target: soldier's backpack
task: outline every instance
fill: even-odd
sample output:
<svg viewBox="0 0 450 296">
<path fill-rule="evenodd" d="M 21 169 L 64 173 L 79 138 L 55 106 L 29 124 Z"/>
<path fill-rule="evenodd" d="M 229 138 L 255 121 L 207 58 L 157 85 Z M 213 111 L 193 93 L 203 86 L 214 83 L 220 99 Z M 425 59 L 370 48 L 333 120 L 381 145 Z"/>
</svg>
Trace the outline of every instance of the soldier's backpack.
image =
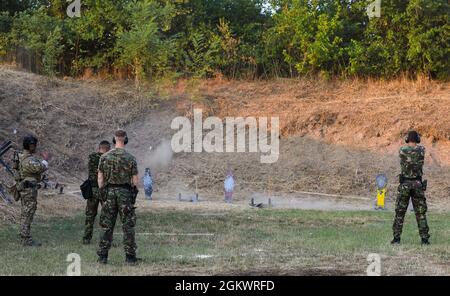
<svg viewBox="0 0 450 296">
<path fill-rule="evenodd" d="M 93 196 L 92 185 L 91 180 L 88 179 L 82 183 L 80 187 L 80 188 L 83 198 L 87 200 L 92 198 Z"/>
</svg>

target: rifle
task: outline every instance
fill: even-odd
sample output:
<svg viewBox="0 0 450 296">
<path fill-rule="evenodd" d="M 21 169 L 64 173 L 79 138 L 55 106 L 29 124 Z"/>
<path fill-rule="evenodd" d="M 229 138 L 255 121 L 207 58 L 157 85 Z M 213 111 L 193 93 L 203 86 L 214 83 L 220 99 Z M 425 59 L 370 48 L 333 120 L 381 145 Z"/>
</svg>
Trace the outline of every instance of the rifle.
<svg viewBox="0 0 450 296">
<path fill-rule="evenodd" d="M 15 175 L 11 167 L 1 159 L 1 157 L 5 154 L 11 149 L 13 145 L 11 141 L 9 140 L 0 145 L 0 163 L 2 165 L 6 168 L 7 172 L 13 176 Z M 16 160 L 16 154 L 15 152 L 14 160 Z"/>
<path fill-rule="evenodd" d="M 14 166 L 12 168 L 4 161 L 1 158 L 4 155 L 13 147 L 12 141 L 8 140 L 1 144 L 0 146 L 0 164 L 5 167 L 7 172 L 12 176 L 15 177 L 16 175 L 13 170 L 13 169 L 18 170 L 20 161 L 19 158 L 19 151 L 15 150 L 14 153 L 13 160 Z M 51 182 L 48 177 L 45 173 L 41 181 L 44 189 L 53 189 L 58 190 L 61 195 L 64 190 L 64 185 L 57 183 Z M 0 197 L 4 197 L 6 194 L 2 186 L 0 189 Z"/>
<path fill-rule="evenodd" d="M 7 153 L 12 147 L 13 145 L 12 141 L 8 140 L 1 144 L 0 147 L 0 164 L 5 167 L 6 171 L 11 175 L 13 176 L 15 175 L 11 167 L 5 162 L 1 159 L 1 157 Z M 0 197 L 8 204 L 12 204 L 12 200 L 11 199 L 8 195 L 6 191 L 6 189 L 4 185 L 0 183 Z"/>
</svg>

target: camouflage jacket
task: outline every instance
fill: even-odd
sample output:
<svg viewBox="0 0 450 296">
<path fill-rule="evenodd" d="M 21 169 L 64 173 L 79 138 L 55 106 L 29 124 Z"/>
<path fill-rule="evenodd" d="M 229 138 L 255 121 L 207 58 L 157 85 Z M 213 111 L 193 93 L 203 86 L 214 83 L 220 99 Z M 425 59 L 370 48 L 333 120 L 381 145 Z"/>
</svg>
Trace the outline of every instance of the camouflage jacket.
<svg viewBox="0 0 450 296">
<path fill-rule="evenodd" d="M 399 152 L 401 169 L 401 175 L 405 178 L 410 178 L 412 179 L 422 177 L 423 173 L 423 169 L 425 154 L 425 147 L 421 146 L 412 147 L 406 146 L 401 147 Z"/>
<path fill-rule="evenodd" d="M 42 175 L 47 169 L 40 159 L 35 156 L 27 151 L 24 151 L 19 157 L 20 162 L 19 167 L 19 177 L 21 181 L 41 182 Z"/>
<path fill-rule="evenodd" d="M 99 164 L 98 170 L 103 173 L 105 185 L 109 184 L 122 185 L 128 184 L 131 185 L 131 180 L 133 176 L 138 174 L 137 163 L 135 157 L 124 149 L 117 148 L 109 151 L 101 156 Z"/>
<path fill-rule="evenodd" d="M 95 153 L 91 153 L 88 158 L 88 177 L 93 187 L 98 187 L 97 179 L 98 173 L 98 169 L 100 158 L 102 154 L 98 152 L 93 152 Z"/>
</svg>

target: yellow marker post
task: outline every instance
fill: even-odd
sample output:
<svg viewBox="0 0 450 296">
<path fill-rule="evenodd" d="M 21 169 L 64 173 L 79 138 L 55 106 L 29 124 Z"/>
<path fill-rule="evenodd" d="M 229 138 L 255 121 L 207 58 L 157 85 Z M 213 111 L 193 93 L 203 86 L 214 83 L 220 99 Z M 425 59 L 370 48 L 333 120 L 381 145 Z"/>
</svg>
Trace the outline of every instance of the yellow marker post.
<svg viewBox="0 0 450 296">
<path fill-rule="evenodd" d="M 385 205 L 385 202 L 386 190 L 387 192 L 386 188 L 382 188 L 384 189 L 377 189 L 377 207 L 381 209 L 384 209 Z"/>
<path fill-rule="evenodd" d="M 380 174 L 376 176 L 376 177 L 377 197 L 375 210 L 384 210 L 385 208 L 385 202 L 387 191 L 387 185 L 388 181 L 386 175 L 382 174 Z"/>
</svg>

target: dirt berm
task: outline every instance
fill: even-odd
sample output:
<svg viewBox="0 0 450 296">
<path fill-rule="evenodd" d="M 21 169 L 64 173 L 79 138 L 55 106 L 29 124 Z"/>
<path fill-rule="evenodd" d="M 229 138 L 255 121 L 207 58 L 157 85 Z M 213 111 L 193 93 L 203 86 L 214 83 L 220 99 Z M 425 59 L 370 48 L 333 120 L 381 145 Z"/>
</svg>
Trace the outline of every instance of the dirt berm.
<svg viewBox="0 0 450 296">
<path fill-rule="evenodd" d="M 42 149 L 51 153 L 51 177 L 62 182 L 76 184 L 86 177 L 86 156 L 100 140 L 110 139 L 115 128 L 122 127 L 129 131 L 130 141 L 129 149 L 137 156 L 141 170 L 146 166 L 154 166 L 156 188 L 155 197 L 171 199 L 179 192 L 188 193 L 194 190 L 194 177 L 198 177 L 198 186 L 201 195 L 218 201 L 222 199 L 223 182 L 228 164 L 233 170 L 237 180 L 236 199 L 246 199 L 252 192 L 268 192 L 273 195 L 309 191 L 347 195 L 373 196 L 375 174 L 386 173 L 390 181 L 389 190 L 394 193 L 399 172 L 397 152 L 402 143 L 402 136 L 409 128 L 419 129 L 427 149 L 425 173 L 429 183 L 428 197 L 433 201 L 447 203 L 450 193 L 450 84 L 422 80 L 368 81 L 350 80 L 346 81 L 292 80 L 256 81 L 252 82 L 215 80 L 198 82 L 195 87 L 183 80 L 159 92 L 145 92 L 140 97 L 135 94 L 131 83 L 96 80 L 51 79 L 2 66 L 0 70 L 0 141 L 11 139 L 18 144 L 24 134 L 31 132 L 39 137 Z M 228 116 L 279 116 L 281 128 L 280 157 L 275 164 L 261 164 L 258 153 L 183 153 L 171 155 L 168 143 L 175 132 L 169 127 L 172 119 L 180 115 L 190 115 L 194 106 L 202 108 L 205 115 Z"/>
</svg>

